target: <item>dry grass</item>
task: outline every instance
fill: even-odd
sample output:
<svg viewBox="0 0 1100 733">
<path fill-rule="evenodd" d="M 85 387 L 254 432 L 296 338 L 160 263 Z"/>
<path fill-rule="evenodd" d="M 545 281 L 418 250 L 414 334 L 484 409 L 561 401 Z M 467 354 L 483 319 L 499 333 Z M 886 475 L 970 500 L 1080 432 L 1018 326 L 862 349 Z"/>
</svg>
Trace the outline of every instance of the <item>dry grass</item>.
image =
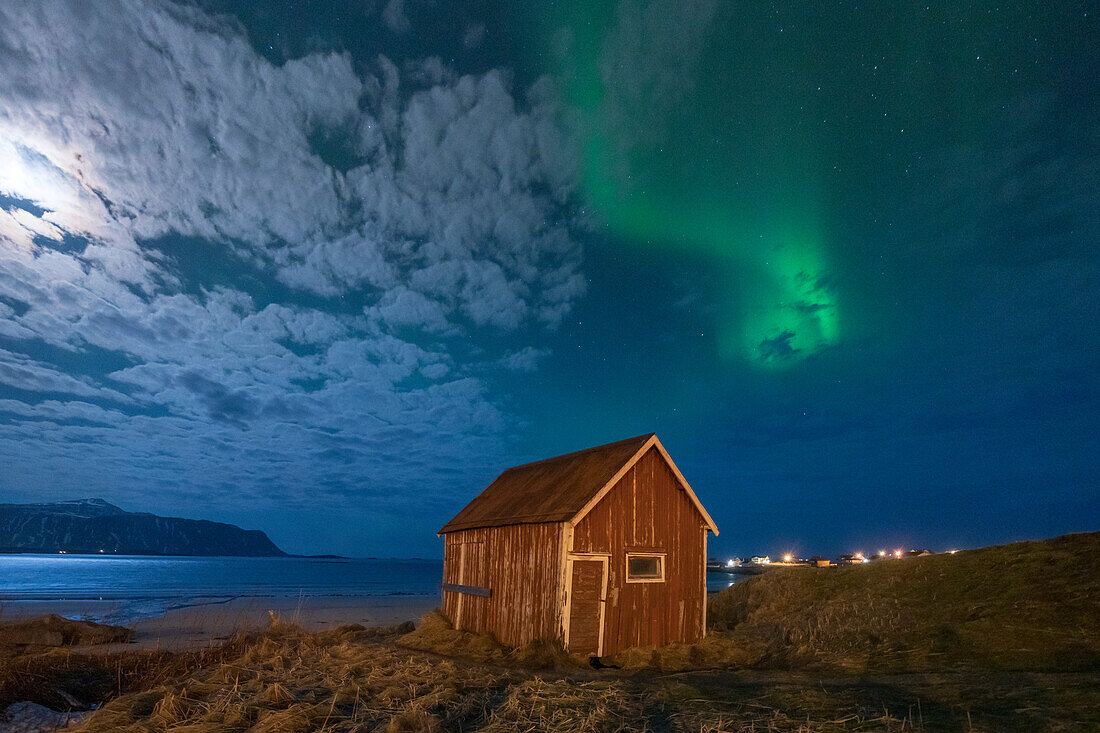
<svg viewBox="0 0 1100 733">
<path fill-rule="evenodd" d="M 79 731 L 133 731 L 182 727 L 196 731 L 430 730 L 459 727 L 486 717 L 489 703 L 509 681 L 508 676 L 401 649 L 393 643 L 406 628 L 379 630 L 354 626 L 314 634 L 286 625 L 277 625 L 251 640 L 226 659 L 138 693 L 121 696 L 90 717 Z"/>
<path fill-rule="evenodd" d="M 753 681 L 748 691 L 723 685 L 709 690 L 704 679 L 697 687 L 675 678 L 603 677 L 584 671 L 546 677 L 527 671 L 447 659 L 397 646 L 397 635 L 350 627 L 312 635 L 286 626 L 275 627 L 232 651 L 236 653 L 156 686 L 113 699 L 73 730 L 89 733 L 112 731 L 380 731 L 548 731 L 560 733 L 608 731 L 766 731 L 893 730 L 914 729 L 914 718 L 881 710 L 861 714 L 857 706 L 838 716 L 831 701 L 825 717 L 809 718 L 804 712 L 822 704 L 812 685 L 806 685 L 811 699 L 774 696 L 774 685 Z M 792 705 L 793 714 L 775 703 Z"/>
<path fill-rule="evenodd" d="M 0 650 L 12 646 L 42 646 L 46 647 L 124 643 L 130 640 L 132 633 L 128 628 L 103 624 L 84 620 L 70 620 L 54 614 L 25 620 L 0 623 Z"/>
<path fill-rule="evenodd" d="M 991 680 L 986 676 L 960 676 L 830 680 L 787 673 L 720 672 L 673 675 L 602 675 L 578 670 L 547 675 L 444 658 L 395 645 L 396 635 L 384 636 L 351 627 L 321 634 L 309 634 L 286 628 L 262 634 L 233 657 L 196 670 L 148 690 L 118 697 L 84 722 L 78 731 L 473 731 L 773 731 L 777 732 L 946 730 L 1023 731 L 1084 728 L 1097 725 L 1097 675 L 1032 675 Z"/>
<path fill-rule="evenodd" d="M 766 647 L 765 664 L 790 668 L 824 668 L 854 672 L 902 672 L 959 669 L 1054 671 L 1093 670 L 1100 668 L 1100 533 L 1089 533 L 941 555 L 822 570 L 778 569 L 738 584 L 712 598 L 707 614 L 714 631 L 725 632 L 733 645 L 748 648 Z"/>
<path fill-rule="evenodd" d="M 113 696 L 151 687 L 186 675 L 192 670 L 229 658 L 249 643 L 247 637 L 239 637 L 227 643 L 185 652 L 174 652 L 149 650 L 108 653 L 87 649 L 60 648 L 43 650 L 36 647 L 0 649 L 0 711 L 13 702 L 29 700 L 60 711 L 85 709 Z"/>
<path fill-rule="evenodd" d="M 187 654 L 152 651 L 94 655 L 55 651 L 34 656 L 36 670 L 55 680 L 63 669 L 92 671 L 105 705 L 72 730 L 81 731 L 619 731 L 838 731 L 967 730 L 1005 730 L 1076 729 L 1100 724 L 1100 675 L 955 675 L 824 679 L 795 672 L 729 671 L 666 673 L 560 668 L 546 673 L 519 667 L 494 653 L 490 662 L 413 650 L 397 643 L 408 639 L 408 626 L 374 630 L 356 626 L 310 634 L 288 624 L 275 623 L 267 631 Z M 91 688 L 80 689 L 84 701 L 92 701 Z"/>
<path fill-rule="evenodd" d="M 489 634 L 477 634 L 456 630 L 440 611 L 435 610 L 422 617 L 414 630 L 402 636 L 398 641 L 400 645 L 409 648 L 477 660 L 483 662 L 502 662 L 509 651 Z"/>
<path fill-rule="evenodd" d="M 423 616 L 414 630 L 400 637 L 397 643 L 403 647 L 494 665 L 506 664 L 510 666 L 528 669 L 565 669 L 583 666 L 586 660 L 570 657 L 559 642 L 538 640 L 518 648 L 510 648 L 501 644 L 489 634 L 477 634 L 456 630 L 438 609 Z"/>
<path fill-rule="evenodd" d="M 679 643 L 657 648 L 643 647 L 628 649 L 610 658 L 607 662 L 628 670 L 649 670 L 665 672 L 679 672 L 691 670 L 754 667 L 762 661 L 766 652 L 766 646 L 762 643 L 752 643 L 747 640 L 734 641 L 724 634 L 712 633 L 696 643 Z"/>
</svg>

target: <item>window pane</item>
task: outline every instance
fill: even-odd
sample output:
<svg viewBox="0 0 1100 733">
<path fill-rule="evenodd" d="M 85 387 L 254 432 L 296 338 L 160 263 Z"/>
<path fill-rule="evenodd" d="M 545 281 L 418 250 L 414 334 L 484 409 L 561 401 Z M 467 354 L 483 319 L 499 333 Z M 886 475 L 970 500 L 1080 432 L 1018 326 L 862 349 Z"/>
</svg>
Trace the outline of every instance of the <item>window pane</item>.
<svg viewBox="0 0 1100 733">
<path fill-rule="evenodd" d="M 628 573 L 631 578 L 658 578 L 661 576 L 660 567 L 660 558 L 654 557 L 630 557 L 628 560 Z"/>
</svg>

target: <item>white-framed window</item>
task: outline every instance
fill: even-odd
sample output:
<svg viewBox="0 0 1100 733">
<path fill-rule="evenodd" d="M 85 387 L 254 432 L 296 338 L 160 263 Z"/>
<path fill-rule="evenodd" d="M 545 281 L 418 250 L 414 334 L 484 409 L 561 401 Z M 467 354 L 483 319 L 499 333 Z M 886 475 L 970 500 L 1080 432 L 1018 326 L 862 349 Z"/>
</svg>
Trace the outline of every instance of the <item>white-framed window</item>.
<svg viewBox="0 0 1100 733">
<path fill-rule="evenodd" d="M 665 581 L 665 553 L 638 552 L 626 552 L 626 583 L 660 583 Z"/>
</svg>

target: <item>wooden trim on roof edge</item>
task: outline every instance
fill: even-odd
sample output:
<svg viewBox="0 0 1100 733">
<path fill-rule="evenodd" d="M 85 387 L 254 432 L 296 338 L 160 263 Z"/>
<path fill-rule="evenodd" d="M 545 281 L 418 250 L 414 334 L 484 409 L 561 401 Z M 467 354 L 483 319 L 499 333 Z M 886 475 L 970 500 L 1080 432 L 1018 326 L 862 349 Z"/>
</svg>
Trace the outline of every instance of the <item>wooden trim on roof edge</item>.
<svg viewBox="0 0 1100 733">
<path fill-rule="evenodd" d="M 673 472 L 679 482 L 696 508 L 704 518 L 707 528 L 717 536 L 719 532 L 714 522 L 668 453 L 654 433 L 624 466 L 623 465 L 600 490 L 569 522 L 573 526 L 580 522 L 606 495 L 651 447 L 656 447 Z"/>
</svg>

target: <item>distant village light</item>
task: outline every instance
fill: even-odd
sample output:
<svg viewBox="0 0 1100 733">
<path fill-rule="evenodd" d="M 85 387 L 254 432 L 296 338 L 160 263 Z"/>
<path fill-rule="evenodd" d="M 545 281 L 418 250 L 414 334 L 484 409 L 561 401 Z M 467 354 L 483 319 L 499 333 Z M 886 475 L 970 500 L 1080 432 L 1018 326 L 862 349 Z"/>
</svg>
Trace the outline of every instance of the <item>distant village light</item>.
<svg viewBox="0 0 1100 733">
<path fill-rule="evenodd" d="M 903 550 L 899 549 L 898 549 L 894 551 L 894 556 L 895 558 L 899 558 L 903 555 Z"/>
<path fill-rule="evenodd" d="M 783 556 L 783 562 L 788 563 L 792 562 L 792 555 L 788 553 Z"/>
<path fill-rule="evenodd" d="M 879 557 L 883 557 L 887 554 L 885 550 L 880 550 L 878 551 L 878 555 Z"/>
</svg>

